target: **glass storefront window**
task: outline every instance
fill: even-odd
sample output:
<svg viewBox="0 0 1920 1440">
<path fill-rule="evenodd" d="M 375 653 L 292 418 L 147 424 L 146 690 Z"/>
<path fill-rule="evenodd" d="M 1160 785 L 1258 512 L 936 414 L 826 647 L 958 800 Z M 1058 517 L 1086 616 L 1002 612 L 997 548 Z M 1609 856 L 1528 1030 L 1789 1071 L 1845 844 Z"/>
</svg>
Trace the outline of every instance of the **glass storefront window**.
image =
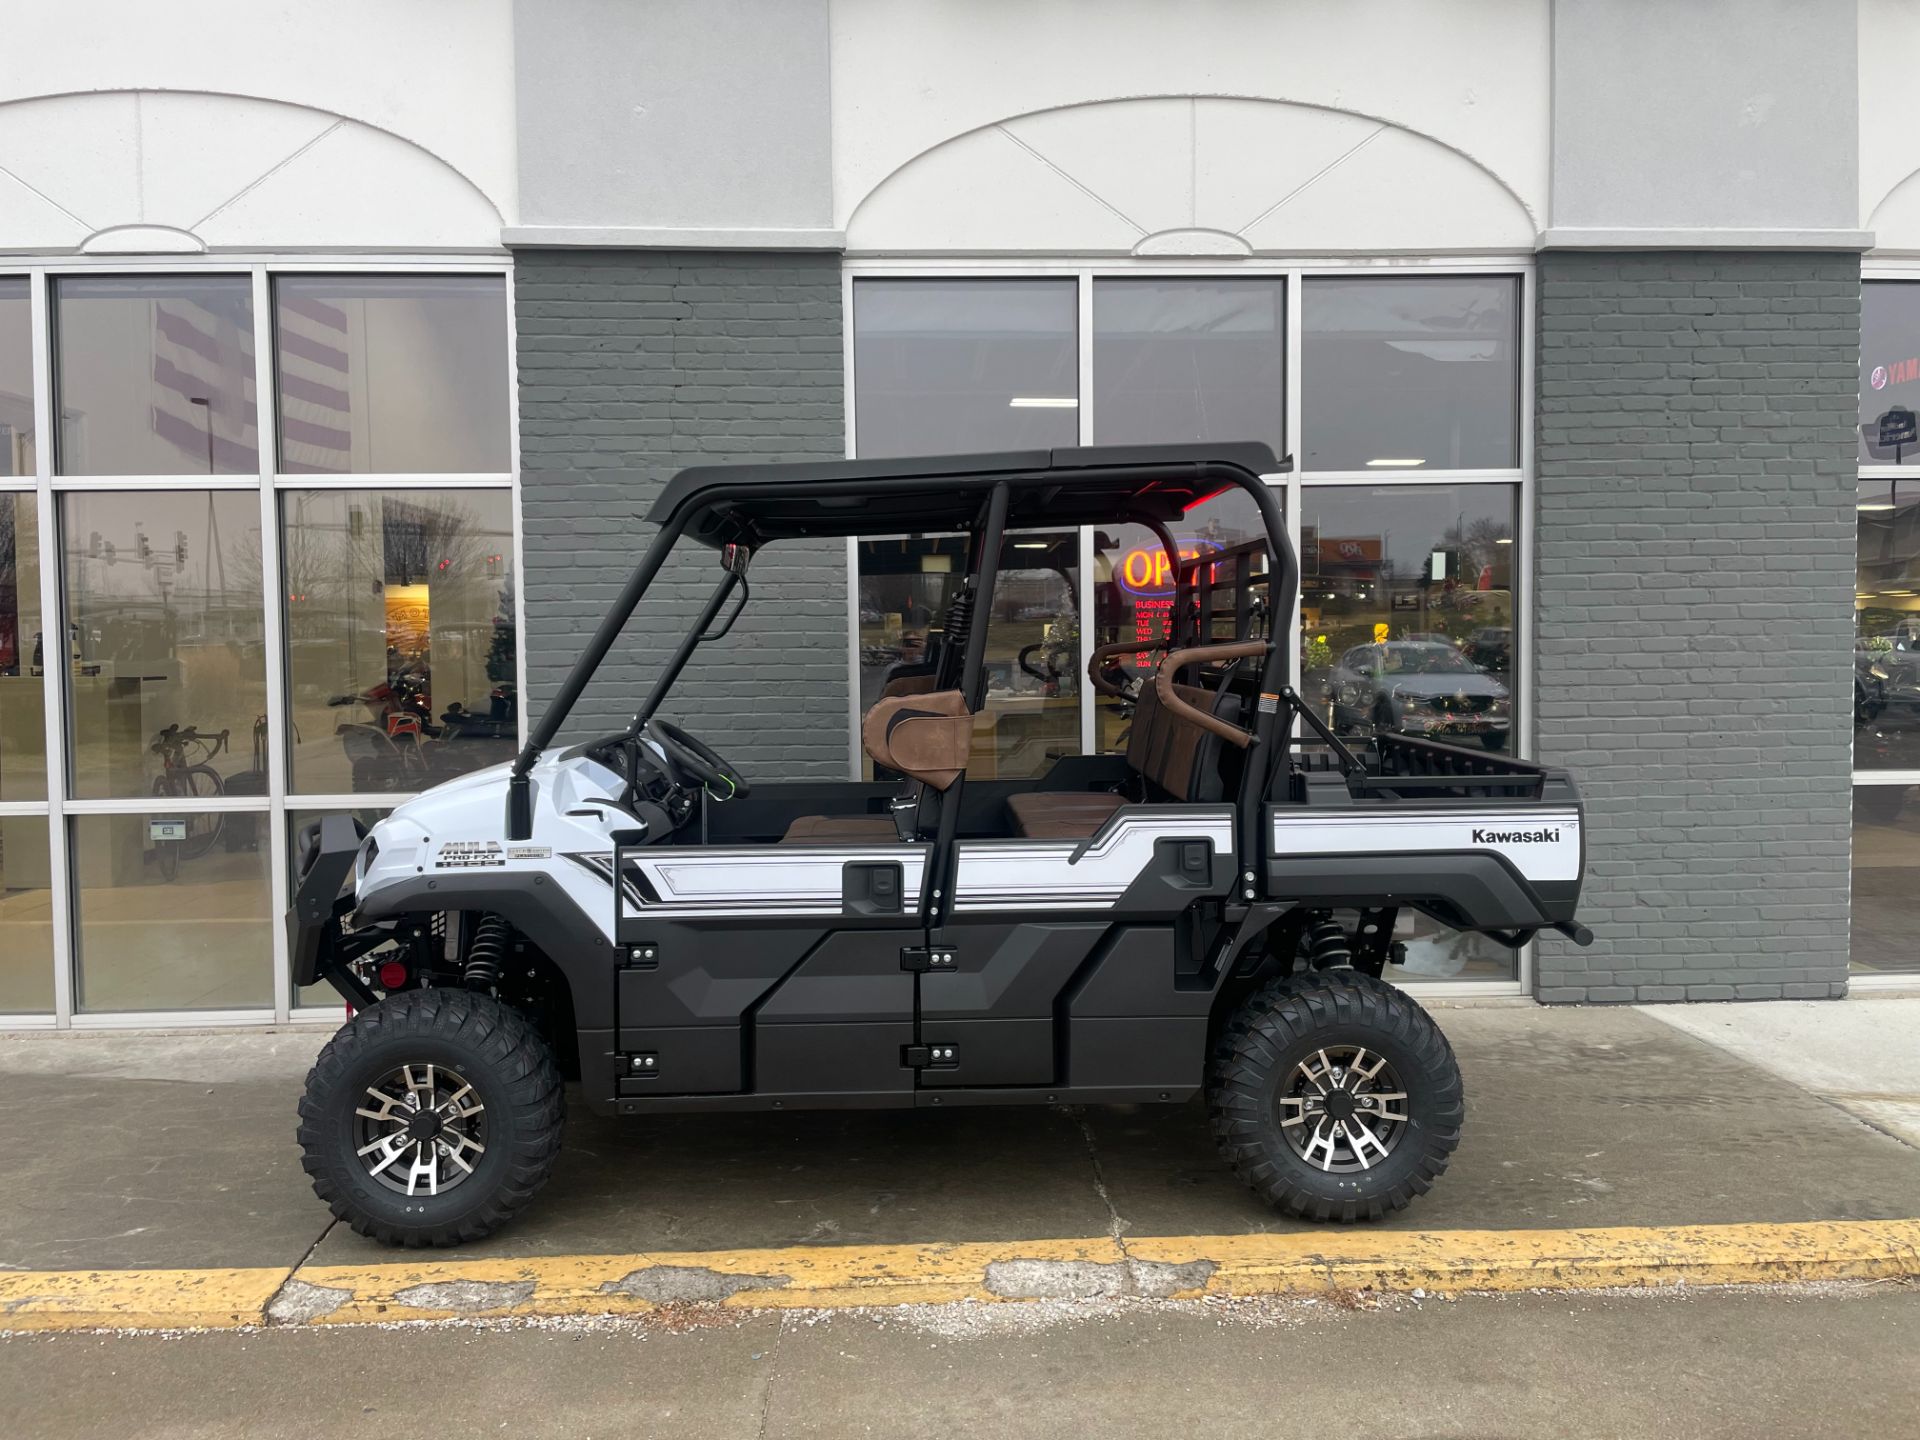
<svg viewBox="0 0 1920 1440">
<path fill-rule="evenodd" d="M 1168 639 L 1175 589 L 1174 567 L 1158 537 L 1143 526 L 1123 524 L 1096 528 L 1094 570 L 1095 647 L 1137 639 L 1143 648 L 1120 667 L 1144 679 L 1153 673 L 1162 658 L 1156 648 Z M 1210 498 L 1170 528 L 1182 559 L 1265 539 L 1264 525 L 1253 499 L 1243 490 L 1232 489 Z M 1104 752 L 1123 748 L 1132 710 L 1132 704 L 1103 693 L 1096 696 L 1096 747 Z M 1236 638 L 1221 633 L 1216 639 Z"/>
<path fill-rule="evenodd" d="M 1913 786 L 1897 785 L 1856 785 L 1853 794 L 1852 892 L 1851 909 L 1851 971 L 1857 975 L 1920 975 L 1920 951 L 1914 944 L 1914 896 L 1920 892 L 1920 803 L 1913 797 Z"/>
<path fill-rule="evenodd" d="M 1301 692 L 1339 734 L 1360 736 L 1390 730 L 1511 752 L 1515 720 L 1517 487 L 1505 485 L 1307 486 L 1302 494 Z"/>
<path fill-rule="evenodd" d="M 67 277 L 54 281 L 57 462 L 60 473 L 72 475 L 136 475 L 255 474 L 259 468 L 251 282 L 246 276 L 156 277 Z"/>
<path fill-rule="evenodd" d="M 73 793 L 80 799 L 267 794 L 268 750 L 259 503 L 252 491 L 149 490 L 134 492 L 70 492 L 61 496 Z"/>
<path fill-rule="evenodd" d="M 1309 276 L 1303 281 L 1302 393 L 1303 471 L 1516 468 L 1519 464 L 1519 280 L 1511 276 L 1384 277 L 1338 278 Z"/>
<path fill-rule="evenodd" d="M 1265 440 L 1277 454 L 1285 453 L 1285 279 L 1279 277 L 1189 280 L 1105 279 L 1094 281 L 1092 392 L 1095 434 L 1098 444 L 1164 444 L 1211 440 Z"/>
<path fill-rule="evenodd" d="M 1855 597 L 1856 624 L 1853 659 L 1854 769 L 1866 771 L 1920 767 L 1920 481 L 1885 479 L 1860 481 L 1857 502 L 1857 579 Z"/>
<path fill-rule="evenodd" d="M 1920 411 L 1920 281 L 1868 281 L 1861 285 L 1861 336 L 1858 457 L 1861 464 L 1901 465 L 1920 459 L 1920 432 L 1915 414 Z"/>
<path fill-rule="evenodd" d="M 47 798 L 44 694 L 45 678 L 44 636 L 40 616 L 40 575 L 36 497 L 30 493 L 0 493 L 0 801 L 39 801 Z"/>
<path fill-rule="evenodd" d="M 31 307 L 28 280 L 18 277 L 0 277 L 0 476 L 30 476 L 35 474 Z"/>
<path fill-rule="evenodd" d="M 262 814 L 208 813 L 183 809 L 141 815 L 81 815 L 70 818 L 76 896 L 78 1004 L 83 1011 L 193 1010 L 262 1007 L 272 1005 L 273 920 L 270 915 L 269 853 Z"/>
<path fill-rule="evenodd" d="M 1078 537 L 1073 531 L 1011 533 L 1003 551 L 992 616 L 987 617 L 985 716 L 975 726 L 967 774 L 974 779 L 1034 776 L 1044 773 L 1059 756 L 1079 753 L 1079 696 L 1082 677 L 1078 607 Z M 967 565 L 965 540 L 955 535 L 864 540 L 859 544 L 860 713 L 886 694 L 888 683 L 910 681 L 926 663 L 938 642 Z M 863 775 L 874 778 L 872 759 L 863 757 Z"/>
<path fill-rule="evenodd" d="M 273 287 L 280 472 L 285 473 L 500 473 L 511 466 L 505 285 L 499 276 L 312 276 L 278 276 Z"/>
<path fill-rule="evenodd" d="M 0 1015 L 51 1012 L 54 1007 L 54 983 L 50 859 L 48 844 L 48 822 L 43 816 L 0 816 L 0 938 Z"/>
<path fill-rule="evenodd" d="M 853 302 L 857 452 L 862 458 L 1071 446 L 1078 438 L 1077 281 L 1022 279 L 905 280 L 877 279 L 856 281 Z"/>
<path fill-rule="evenodd" d="M 505 490 L 446 489 L 411 491 L 330 489 L 286 492 L 282 498 L 282 578 L 286 589 L 288 702 L 293 791 L 308 794 L 409 792 L 512 758 L 518 741 L 511 493 Z"/>
</svg>

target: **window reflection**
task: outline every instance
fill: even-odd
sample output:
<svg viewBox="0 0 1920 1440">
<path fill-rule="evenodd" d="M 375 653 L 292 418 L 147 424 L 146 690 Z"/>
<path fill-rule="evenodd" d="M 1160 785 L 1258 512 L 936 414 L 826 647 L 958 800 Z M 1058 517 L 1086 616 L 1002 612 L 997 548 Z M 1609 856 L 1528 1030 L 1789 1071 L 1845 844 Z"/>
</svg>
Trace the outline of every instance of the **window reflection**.
<svg viewBox="0 0 1920 1440">
<path fill-rule="evenodd" d="M 505 286 L 498 276 L 321 276 L 279 276 L 274 283 L 274 316 L 280 440 L 279 467 L 283 473 L 498 473 L 510 469 Z"/>
<path fill-rule="evenodd" d="M 24 278 L 0 277 L 0 476 L 29 476 L 35 474 L 31 307 L 28 284 Z"/>
<path fill-rule="evenodd" d="M 257 830 L 213 829 L 206 815 L 183 808 L 150 815 L 80 815 L 70 820 L 76 889 L 78 1002 L 83 1011 L 121 1011 L 263 1007 L 272 1004 L 272 946 L 267 847 Z"/>
<path fill-rule="evenodd" d="M 372 491 L 289 491 L 283 498 L 283 578 L 286 588 L 292 788 L 310 794 L 412 791 L 512 758 L 518 731 L 510 492 L 499 490 Z"/>
<path fill-rule="evenodd" d="M 0 1015 L 50 1012 L 54 1007 L 54 988 L 50 857 L 48 847 L 48 821 L 42 816 L 0 816 L 0 934 L 6 941 L 0 948 Z"/>
<path fill-rule="evenodd" d="M 61 497 L 70 691 L 71 773 L 77 798 L 265 795 L 268 747 L 258 498 L 248 491 L 69 492 Z"/>
<path fill-rule="evenodd" d="M 1098 440 L 1101 444 L 1166 444 L 1196 441 L 1262 441 L 1284 453 L 1285 280 L 1274 279 L 1096 280 L 1093 290 L 1093 392 Z"/>
<path fill-rule="evenodd" d="M 47 796 L 44 695 L 45 675 L 44 639 L 40 616 L 40 576 L 36 499 L 32 493 L 0 493 L 0 801 L 43 801 Z"/>
<path fill-rule="evenodd" d="M 1882 480 L 1860 482 L 1857 503 L 1857 580 L 1855 598 L 1856 626 L 1853 653 L 1854 767 L 1858 770 L 1920 768 L 1920 481 Z"/>
<path fill-rule="evenodd" d="M 854 289 L 857 454 L 864 458 L 1074 445 L 1077 435 L 1077 283 L 1073 280 L 862 280 Z"/>
<path fill-rule="evenodd" d="M 1303 468 L 1308 471 L 1419 468 L 1511 468 L 1519 465 L 1519 280 L 1511 276 L 1307 278 L 1303 286 L 1302 393 Z"/>
<path fill-rule="evenodd" d="M 1858 456 L 1862 464 L 1908 464 L 1920 456 L 1920 325 L 1920 283 L 1880 281 L 1862 284 Z"/>
<path fill-rule="evenodd" d="M 1044 773 L 1059 756 L 1079 753 L 1080 629 L 1078 614 L 1078 539 L 1074 531 L 1010 533 L 1003 550 L 985 648 L 986 704 L 973 733 L 968 775 L 975 779 L 1035 776 Z M 958 535 L 864 540 L 859 546 L 860 704 L 862 714 L 884 695 L 908 692 L 901 687 L 929 684 L 957 618 L 955 604 L 967 566 L 967 541 Z M 863 757 L 863 774 L 875 779 L 872 759 Z"/>
<path fill-rule="evenodd" d="M 251 281 L 242 275 L 197 278 L 157 277 L 62 278 L 54 282 L 59 470 L 69 475 L 172 475 L 257 473 L 259 469 Z"/>
<path fill-rule="evenodd" d="M 1855 974 L 1920 974 L 1920 949 L 1914 945 L 1914 895 L 1920 892 L 1920 805 L 1913 801 L 1912 786 L 1897 785 L 1856 785 L 1853 794 L 1852 893 L 1851 914 L 1851 968 Z"/>
<path fill-rule="evenodd" d="M 1143 680 L 1156 670 L 1170 629 L 1175 590 L 1174 567 L 1160 539 L 1148 528 L 1132 524 L 1098 526 L 1095 532 L 1095 647 L 1138 640 L 1141 650 L 1120 656 L 1108 670 Z M 1265 543 L 1265 526 L 1252 496 L 1235 487 L 1207 500 L 1169 529 L 1182 560 L 1252 542 Z M 1132 702 L 1103 692 L 1096 697 L 1096 739 L 1100 751 L 1123 749 L 1133 709 Z M 1240 638 L 1215 625 L 1217 640 Z"/>
<path fill-rule="evenodd" d="M 1516 493 L 1513 486 L 1307 487 L 1303 493 L 1301 670 L 1303 695 L 1339 734 L 1362 737 L 1380 731 L 1395 731 L 1504 751 L 1513 749 L 1515 650 Z"/>
</svg>

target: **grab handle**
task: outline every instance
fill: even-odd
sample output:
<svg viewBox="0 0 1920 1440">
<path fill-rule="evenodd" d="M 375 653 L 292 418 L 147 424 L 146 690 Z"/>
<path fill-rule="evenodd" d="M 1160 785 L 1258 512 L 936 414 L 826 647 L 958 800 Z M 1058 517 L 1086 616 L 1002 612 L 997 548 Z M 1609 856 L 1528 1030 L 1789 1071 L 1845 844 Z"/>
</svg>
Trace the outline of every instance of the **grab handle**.
<svg viewBox="0 0 1920 1440">
<path fill-rule="evenodd" d="M 1163 661 L 1155 678 L 1155 688 L 1160 703 L 1173 713 L 1232 744 L 1243 749 L 1252 745 L 1255 738 L 1252 733 L 1193 706 L 1180 697 L 1174 687 L 1173 676 L 1186 665 L 1245 659 L 1267 654 L 1272 647 L 1267 641 L 1243 641 L 1198 646 L 1172 651 Z"/>
</svg>

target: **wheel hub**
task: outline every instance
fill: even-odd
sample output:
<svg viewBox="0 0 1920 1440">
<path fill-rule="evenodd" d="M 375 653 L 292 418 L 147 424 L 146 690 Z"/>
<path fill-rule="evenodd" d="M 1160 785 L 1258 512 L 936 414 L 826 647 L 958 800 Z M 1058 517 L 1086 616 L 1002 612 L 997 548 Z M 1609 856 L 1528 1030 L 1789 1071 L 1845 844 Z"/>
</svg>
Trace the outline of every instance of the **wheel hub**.
<svg viewBox="0 0 1920 1440">
<path fill-rule="evenodd" d="M 1292 1151 L 1317 1169 L 1330 1173 L 1367 1171 L 1393 1152 L 1408 1128 L 1408 1094 L 1385 1056 L 1359 1045 L 1325 1046 L 1302 1059 L 1283 1080 L 1277 1099 L 1281 1131 Z"/>
<path fill-rule="evenodd" d="M 436 1196 L 462 1185 L 474 1172 L 487 1147 L 485 1106 L 474 1087 L 452 1068 L 435 1064 L 408 1064 L 391 1071 L 366 1088 L 355 1111 L 356 1155 L 368 1175 L 389 1190 L 408 1196 Z"/>
</svg>

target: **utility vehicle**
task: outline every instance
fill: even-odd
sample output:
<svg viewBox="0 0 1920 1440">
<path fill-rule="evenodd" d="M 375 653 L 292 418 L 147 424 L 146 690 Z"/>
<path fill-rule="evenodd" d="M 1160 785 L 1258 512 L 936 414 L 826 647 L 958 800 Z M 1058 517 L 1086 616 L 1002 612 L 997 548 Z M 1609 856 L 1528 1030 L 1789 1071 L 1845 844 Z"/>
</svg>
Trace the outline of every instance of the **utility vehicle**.
<svg viewBox="0 0 1920 1440">
<path fill-rule="evenodd" d="M 1206 1103 L 1225 1159 L 1265 1199 L 1294 1216 L 1353 1221 L 1402 1207 L 1443 1173 L 1464 1119 L 1461 1079 L 1447 1041 L 1416 1002 L 1381 980 L 1402 908 L 1517 946 L 1546 928 L 1590 940 L 1574 919 L 1584 859 L 1580 799 L 1560 770 L 1387 731 L 1349 747 L 1289 688 L 1287 648 L 1299 577 L 1265 445 L 1085 448 L 939 458 L 687 469 L 666 484 L 649 516 L 659 531 L 515 761 L 428 790 L 365 832 L 343 815 L 304 829 L 289 923 L 296 985 L 327 979 L 357 1011 L 317 1059 L 300 1106 L 299 1140 L 318 1195 L 357 1230 L 394 1244 L 443 1246 L 484 1236 L 525 1205 L 548 1176 L 560 1143 L 565 1078 L 593 1111 L 625 1115 L 830 1107 Z M 749 598 L 752 559 L 791 540 L 935 532 L 969 536 L 957 595 L 918 662 L 898 668 L 860 726 L 880 783 L 795 781 L 744 773 L 668 714 L 677 680 L 699 646 L 720 646 Z M 1121 753 L 1066 756 L 1030 780 L 969 775 L 997 583 L 1022 532 L 1127 522 L 1155 535 L 1177 580 L 1170 633 L 1143 677 L 1140 636 L 1091 651 L 1088 680 L 1134 707 Z M 710 554 L 714 586 L 624 729 L 555 749 L 561 726 L 676 547 Z M 1183 558 L 1171 527 L 1228 486 L 1252 497 L 1264 538 Z"/>
</svg>

